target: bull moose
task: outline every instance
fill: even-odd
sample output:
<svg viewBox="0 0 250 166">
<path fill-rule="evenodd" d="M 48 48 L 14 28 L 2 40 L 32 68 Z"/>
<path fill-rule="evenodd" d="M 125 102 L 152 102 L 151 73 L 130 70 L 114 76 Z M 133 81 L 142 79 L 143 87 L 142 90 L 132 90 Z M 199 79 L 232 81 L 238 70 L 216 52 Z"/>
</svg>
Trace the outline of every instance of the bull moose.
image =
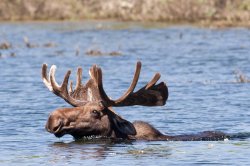
<svg viewBox="0 0 250 166">
<path fill-rule="evenodd" d="M 160 74 L 156 73 L 152 79 L 142 88 L 135 92 L 134 91 L 139 78 L 141 67 L 141 62 L 137 62 L 134 76 L 131 84 L 127 91 L 122 96 L 116 100 L 111 99 L 105 92 L 103 88 L 102 77 L 102 70 L 96 65 L 92 66 L 89 71 L 90 79 L 84 84 L 82 84 L 82 68 L 79 67 L 77 71 L 77 76 L 76 85 L 73 90 L 72 80 L 68 86 L 69 79 L 71 72 L 70 70 L 67 72 L 61 85 L 56 82 L 55 77 L 56 66 L 52 65 L 49 72 L 49 76 L 47 76 L 47 64 L 42 64 L 42 79 L 47 88 L 56 95 L 60 97 L 73 106 L 72 108 L 60 108 L 54 111 L 50 114 L 45 127 L 48 132 L 52 133 L 57 137 L 61 137 L 66 134 L 70 134 L 76 139 L 91 136 L 98 136 L 107 138 L 118 139 L 143 140 L 190 141 L 201 141 L 206 140 L 208 141 L 223 140 L 228 137 L 228 136 L 221 132 L 209 131 L 202 132 L 198 134 L 170 136 L 163 134 L 148 123 L 141 121 L 136 121 L 132 123 L 124 119 L 115 112 L 112 107 L 117 107 L 138 105 L 145 106 L 164 106 L 168 98 L 168 86 L 163 82 L 156 84 L 160 78 Z"/>
</svg>

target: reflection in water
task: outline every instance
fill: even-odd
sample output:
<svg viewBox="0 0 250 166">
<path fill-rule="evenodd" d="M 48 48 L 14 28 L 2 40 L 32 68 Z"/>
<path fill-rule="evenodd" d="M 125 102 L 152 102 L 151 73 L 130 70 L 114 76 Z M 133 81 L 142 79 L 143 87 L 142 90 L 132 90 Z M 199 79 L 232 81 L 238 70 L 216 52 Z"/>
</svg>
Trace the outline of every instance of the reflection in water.
<svg viewBox="0 0 250 166">
<path fill-rule="evenodd" d="M 107 156 L 117 154 L 112 152 L 114 147 L 117 147 L 117 145 L 120 147 L 125 147 L 128 145 L 132 145 L 132 141 L 126 140 L 119 140 L 105 139 L 97 138 L 95 139 L 82 139 L 74 141 L 68 143 L 60 142 L 56 142 L 50 145 L 53 149 L 53 150 L 62 152 L 68 155 L 66 159 L 70 159 L 70 156 L 80 155 L 81 160 L 91 159 L 102 160 L 106 158 Z"/>
<path fill-rule="evenodd" d="M 107 158 L 120 156 L 124 159 L 152 158 L 152 156 L 162 158 L 160 157 L 167 158 L 171 155 L 171 148 L 165 145 L 162 145 L 162 142 L 156 143 L 158 142 L 138 141 L 121 140 L 101 139 L 93 139 L 91 140 L 81 140 L 73 141 L 68 143 L 60 142 L 56 142 L 49 145 L 50 148 L 53 152 L 50 162 L 53 163 L 59 163 L 63 161 L 68 163 L 72 159 L 76 158 L 76 155 L 81 161 L 91 160 L 93 159 L 97 161 L 102 161 L 107 160 Z M 59 153 L 65 156 L 58 156 Z"/>
</svg>

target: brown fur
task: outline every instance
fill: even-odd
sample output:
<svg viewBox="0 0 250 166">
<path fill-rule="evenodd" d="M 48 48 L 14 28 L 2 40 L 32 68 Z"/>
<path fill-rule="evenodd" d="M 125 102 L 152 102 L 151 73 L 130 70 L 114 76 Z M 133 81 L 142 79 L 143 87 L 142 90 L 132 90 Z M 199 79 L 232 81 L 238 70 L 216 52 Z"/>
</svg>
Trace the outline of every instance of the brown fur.
<svg viewBox="0 0 250 166">
<path fill-rule="evenodd" d="M 99 136 L 118 138 L 128 138 L 128 135 L 135 135 L 136 132 L 134 126 L 129 122 L 123 119 L 117 115 L 112 111 L 105 107 L 100 104 L 92 103 L 88 103 L 86 106 L 82 107 L 66 108 L 58 109 L 51 113 L 48 119 L 46 126 L 46 130 L 54 134 L 58 137 L 61 137 L 66 134 L 70 134 L 75 138 L 80 138 L 86 136 L 98 135 Z"/>
<path fill-rule="evenodd" d="M 156 140 L 163 135 L 161 132 L 156 129 L 151 125 L 145 122 L 141 121 L 136 121 L 134 122 L 133 123 L 133 124 L 136 130 L 136 135 L 134 136 L 136 139 L 145 140 Z"/>
<path fill-rule="evenodd" d="M 66 134 L 70 134 L 76 139 L 84 137 L 93 136 L 97 136 L 113 138 L 144 140 L 161 140 L 184 141 L 198 141 L 205 140 L 209 141 L 218 140 L 222 140 L 226 138 L 226 136 L 224 133 L 216 132 L 204 132 L 194 135 L 190 135 L 168 136 L 163 134 L 151 125 L 145 122 L 141 121 L 135 121 L 133 124 L 126 120 L 122 118 L 106 107 L 105 107 L 100 104 L 93 103 L 89 103 L 85 106 L 81 107 L 66 108 L 58 109 L 51 113 L 48 119 L 46 126 L 47 131 L 51 132 L 57 137 L 61 137 Z"/>
</svg>

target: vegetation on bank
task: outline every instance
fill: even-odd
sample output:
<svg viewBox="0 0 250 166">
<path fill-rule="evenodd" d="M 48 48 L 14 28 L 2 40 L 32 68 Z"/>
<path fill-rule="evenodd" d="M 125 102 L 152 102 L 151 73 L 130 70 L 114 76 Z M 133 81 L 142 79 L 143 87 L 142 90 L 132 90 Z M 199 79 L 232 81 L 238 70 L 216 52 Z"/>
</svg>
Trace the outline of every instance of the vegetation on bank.
<svg viewBox="0 0 250 166">
<path fill-rule="evenodd" d="M 100 0 L 1 0 L 0 7 L 0 20 L 4 21 L 29 20 L 71 20 L 94 19 L 113 19 L 129 21 L 156 21 L 176 23 L 185 22 L 208 24 L 212 22 L 220 25 L 220 24 L 228 26 L 232 25 L 243 25 L 250 26 L 250 0 L 104 0 L 106 1 Z"/>
</svg>

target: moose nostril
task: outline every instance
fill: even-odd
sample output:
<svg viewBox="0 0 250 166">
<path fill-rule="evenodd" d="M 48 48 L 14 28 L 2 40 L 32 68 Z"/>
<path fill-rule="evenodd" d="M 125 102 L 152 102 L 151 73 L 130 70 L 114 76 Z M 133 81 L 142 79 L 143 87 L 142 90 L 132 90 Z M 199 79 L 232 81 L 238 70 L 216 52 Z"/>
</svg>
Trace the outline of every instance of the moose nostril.
<svg viewBox="0 0 250 166">
<path fill-rule="evenodd" d="M 57 125 L 52 127 L 52 131 L 55 132 L 62 126 L 62 122 L 61 119 Z"/>
<path fill-rule="evenodd" d="M 51 118 L 50 117 L 46 125 L 47 132 L 48 131 L 54 133 L 56 132 L 62 127 L 63 123 L 61 119 L 55 120 L 54 120 Z"/>
</svg>

